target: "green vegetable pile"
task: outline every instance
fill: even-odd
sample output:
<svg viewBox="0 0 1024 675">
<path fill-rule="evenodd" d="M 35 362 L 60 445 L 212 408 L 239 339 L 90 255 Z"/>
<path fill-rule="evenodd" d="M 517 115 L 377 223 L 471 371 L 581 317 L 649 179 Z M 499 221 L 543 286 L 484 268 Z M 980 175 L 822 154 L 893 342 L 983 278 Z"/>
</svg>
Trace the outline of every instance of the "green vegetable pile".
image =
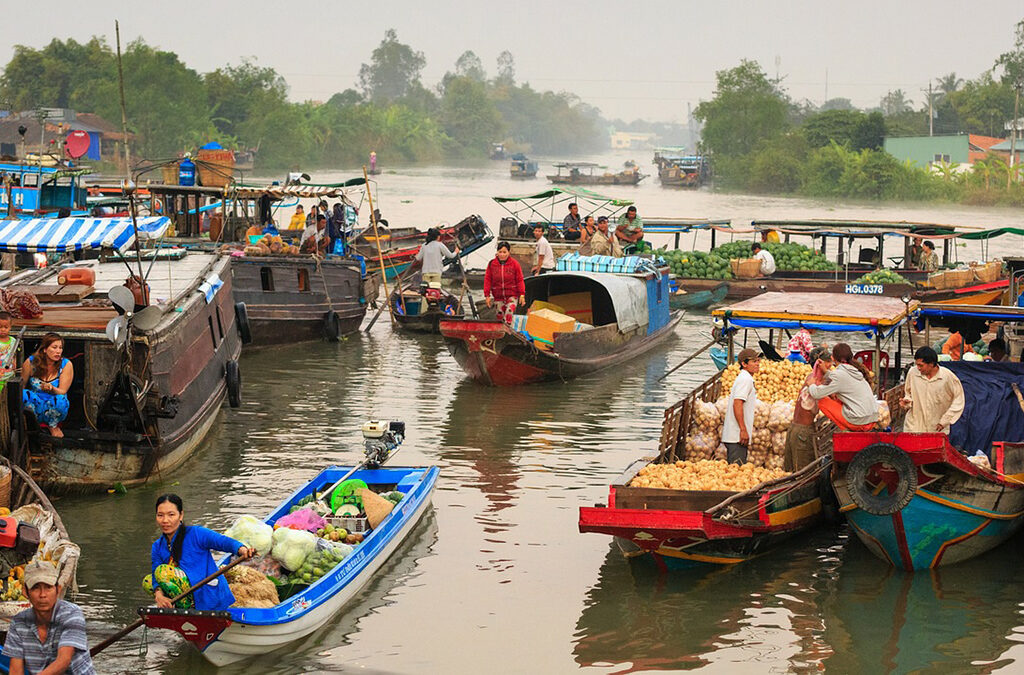
<svg viewBox="0 0 1024 675">
<path fill-rule="evenodd" d="M 776 263 L 777 271 L 830 271 L 836 269 L 836 265 L 819 253 L 805 246 L 795 243 L 766 243 L 761 245 L 771 253 Z M 715 248 L 711 253 L 728 258 L 752 258 L 751 241 L 734 241 Z"/>
<path fill-rule="evenodd" d="M 913 285 L 913 283 L 892 270 L 875 270 L 860 277 L 852 282 L 858 284 L 874 284 L 889 285 L 898 284 Z"/>
<path fill-rule="evenodd" d="M 723 280 L 732 278 L 732 274 L 729 260 L 715 253 L 710 254 L 697 251 L 688 251 L 675 250 L 660 253 L 668 264 L 671 272 L 679 277 L 717 279 Z"/>
<path fill-rule="evenodd" d="M 291 574 L 285 581 L 295 584 L 310 584 L 314 583 L 331 570 L 339 563 L 344 560 L 351 551 L 351 547 L 341 546 L 333 546 L 316 550 L 309 554 L 298 570 Z"/>
</svg>

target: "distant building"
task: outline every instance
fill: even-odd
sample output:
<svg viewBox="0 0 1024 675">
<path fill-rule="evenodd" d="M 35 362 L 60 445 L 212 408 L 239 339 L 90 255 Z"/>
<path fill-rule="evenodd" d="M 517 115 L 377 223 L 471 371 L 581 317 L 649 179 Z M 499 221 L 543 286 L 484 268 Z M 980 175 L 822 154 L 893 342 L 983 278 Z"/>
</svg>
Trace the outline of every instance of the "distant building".
<svg viewBox="0 0 1024 675">
<path fill-rule="evenodd" d="M 611 132 L 611 145 L 613 149 L 640 150 L 652 149 L 657 134 L 651 133 L 640 133 L 617 131 Z"/>
<path fill-rule="evenodd" d="M 983 157 L 1003 139 L 973 134 L 900 137 L 885 137 L 884 142 L 884 150 L 902 162 L 908 160 L 923 168 L 935 163 L 954 164 L 972 164 Z"/>
<path fill-rule="evenodd" d="M 90 137 L 90 146 L 83 159 L 116 161 L 122 152 L 123 134 L 118 126 L 93 113 L 78 113 L 71 109 L 48 108 L 41 111 L 26 111 L 0 116 L 0 155 L 12 157 L 23 157 L 29 154 L 39 153 L 64 158 L 64 140 L 71 131 L 85 131 Z M 20 126 L 25 128 L 24 136 L 18 132 Z M 135 136 L 129 133 L 128 138 L 131 142 Z M 42 131 L 40 123 L 42 116 Z"/>
<path fill-rule="evenodd" d="M 1001 140 L 1003 141 L 990 147 L 990 151 L 999 155 L 1009 161 L 1011 142 L 1010 140 Z M 1019 164 L 1024 158 L 1024 139 L 1018 137 L 1015 142 L 1015 163 Z"/>
</svg>

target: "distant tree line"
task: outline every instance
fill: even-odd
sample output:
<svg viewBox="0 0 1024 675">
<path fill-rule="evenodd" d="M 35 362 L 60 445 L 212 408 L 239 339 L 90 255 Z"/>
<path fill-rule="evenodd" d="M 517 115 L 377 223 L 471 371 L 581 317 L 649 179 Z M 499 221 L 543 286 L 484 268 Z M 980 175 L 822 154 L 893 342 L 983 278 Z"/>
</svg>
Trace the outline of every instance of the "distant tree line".
<svg viewBox="0 0 1024 675">
<path fill-rule="evenodd" d="M 258 148 L 257 162 L 260 169 L 348 165 L 364 162 L 371 149 L 377 152 L 383 164 L 484 157 L 493 141 L 508 141 L 512 148 L 546 154 L 590 152 L 606 147 L 607 135 L 599 111 L 570 94 L 535 90 L 527 83 L 516 83 L 514 56 L 506 50 L 497 59 L 497 75 L 489 78 L 479 58 L 471 51 L 464 52 L 436 88 L 424 87 L 420 78 L 427 59 L 399 40 L 394 30 L 388 30 L 368 62 L 360 67 L 358 86 L 333 95 L 325 103 L 289 103 L 287 82 L 273 69 L 247 60 L 202 74 L 188 67 L 175 53 L 157 49 L 140 40 L 130 43 L 122 54 L 129 128 L 136 136 L 136 155 L 153 159 L 167 158 L 212 140 L 234 149 Z M 103 38 L 95 37 L 84 44 L 56 39 L 40 50 L 18 44 L 0 79 L 0 104 L 16 111 L 49 106 L 96 113 L 112 121 L 120 121 L 116 55 Z"/>
<path fill-rule="evenodd" d="M 794 102 L 777 81 L 769 78 L 759 64 L 745 59 L 733 68 L 717 72 L 715 95 L 698 106 L 693 115 L 703 122 L 702 146 L 713 158 L 717 178 L 728 188 L 758 192 L 799 194 L 814 197 L 837 197 L 879 199 L 940 199 L 978 203 L 1006 203 L 1024 205 L 1024 172 L 1020 160 L 1012 168 L 1004 157 L 991 153 L 970 172 L 954 172 L 947 166 L 934 171 L 897 160 L 882 149 L 885 136 L 929 135 L 929 112 L 933 134 L 967 133 L 1009 138 L 1004 123 L 1021 116 L 1020 97 L 1024 82 L 1024 20 L 1017 24 L 1015 49 L 1001 55 L 990 70 L 967 82 L 952 73 L 939 78 L 928 105 L 928 95 L 918 108 L 901 89 L 888 92 L 874 109 L 858 110 L 846 99 L 831 99 L 819 108 L 808 101 Z"/>
</svg>

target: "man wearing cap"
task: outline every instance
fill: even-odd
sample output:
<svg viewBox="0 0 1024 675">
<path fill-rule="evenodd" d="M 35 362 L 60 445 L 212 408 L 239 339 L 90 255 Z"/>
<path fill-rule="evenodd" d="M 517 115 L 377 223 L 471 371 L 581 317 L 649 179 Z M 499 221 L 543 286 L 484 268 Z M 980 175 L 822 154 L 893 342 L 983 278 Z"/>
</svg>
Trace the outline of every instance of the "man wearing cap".
<svg viewBox="0 0 1024 675">
<path fill-rule="evenodd" d="M 729 463 L 744 464 L 747 460 L 748 447 L 753 431 L 753 419 L 758 400 L 753 375 L 759 371 L 760 353 L 748 348 L 740 351 L 738 357 L 740 371 L 731 389 L 726 409 L 722 435 L 722 442 L 727 450 L 727 459 Z"/>
<path fill-rule="evenodd" d="M 74 675 L 86 675 L 95 673 L 88 647 L 84 615 L 77 605 L 59 598 L 58 572 L 51 562 L 35 561 L 25 566 L 24 583 L 31 607 L 17 614 L 12 620 L 2 654 L 10 658 L 10 674 L 15 675 L 28 675 L 66 673 Z"/>
<path fill-rule="evenodd" d="M 609 225 L 607 216 L 602 216 L 598 218 L 597 228 L 592 237 L 587 238 L 590 246 L 589 251 L 589 255 L 600 255 L 616 257 L 623 257 L 622 249 L 614 235 L 609 233 Z"/>
</svg>

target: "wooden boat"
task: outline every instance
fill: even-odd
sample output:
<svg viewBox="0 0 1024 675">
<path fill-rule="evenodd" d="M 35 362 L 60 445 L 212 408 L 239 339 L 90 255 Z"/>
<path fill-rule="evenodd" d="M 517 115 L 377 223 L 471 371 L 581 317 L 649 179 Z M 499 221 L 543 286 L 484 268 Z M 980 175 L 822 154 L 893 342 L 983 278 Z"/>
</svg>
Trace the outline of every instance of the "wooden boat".
<svg viewBox="0 0 1024 675">
<path fill-rule="evenodd" d="M 512 156 L 510 164 L 510 176 L 514 179 L 526 179 L 535 178 L 538 172 L 538 162 L 530 160 L 524 155 L 518 153 Z"/>
<path fill-rule="evenodd" d="M 991 450 L 993 472 L 976 466 L 950 444 L 949 437 L 940 433 L 917 434 L 899 433 L 841 433 L 834 436 L 835 471 L 831 480 L 841 509 L 857 536 L 873 554 L 894 567 L 908 571 L 953 564 L 979 555 L 999 545 L 1019 530 L 1024 518 L 1024 443 L 994 443 Z"/>
<path fill-rule="evenodd" d="M 576 332 L 556 333 L 551 345 L 541 345 L 527 334 L 525 317 L 514 322 L 516 329 L 501 322 L 475 319 L 441 320 L 440 328 L 450 352 L 462 368 L 476 381 L 493 386 L 505 386 L 552 380 L 565 380 L 625 362 L 648 350 L 672 334 L 681 314 L 669 309 L 667 269 L 637 267 L 634 274 L 560 271 L 526 279 L 526 307 L 539 300 L 565 306 L 571 299 L 574 309 L 568 311 L 578 320 Z"/>
<path fill-rule="evenodd" d="M 425 288 L 415 289 L 406 287 L 399 296 L 398 288 L 391 292 L 390 301 L 394 309 L 394 317 L 398 327 L 403 330 L 411 332 L 439 334 L 439 321 L 450 318 L 458 319 L 464 316 L 460 299 L 451 293 L 440 288 Z"/>
<path fill-rule="evenodd" d="M 426 239 L 426 232 L 410 228 L 390 228 L 378 226 L 376 236 L 372 227 L 366 229 L 350 241 L 351 250 L 365 259 L 367 274 L 375 274 L 381 271 L 380 257 L 383 253 L 385 275 L 388 280 L 396 278 L 409 268 Z M 452 250 L 457 245 L 460 249 L 460 257 L 464 257 L 481 248 L 493 240 L 493 234 L 483 219 L 476 215 L 471 215 L 463 219 L 453 226 L 439 228 L 440 233 L 439 240 Z M 378 237 L 380 241 L 380 251 L 378 251 Z"/>
<path fill-rule="evenodd" d="M 209 253 L 191 253 L 181 258 L 150 263 L 147 279 L 153 303 L 130 318 L 120 316 L 107 299 L 113 288 L 132 295 L 124 286 L 126 274 L 141 274 L 134 264 L 126 269 L 124 254 L 135 240 L 131 220 L 102 217 L 0 222 L 0 249 L 54 252 L 104 248 L 117 252 L 112 258 L 78 262 L 96 273 L 94 287 L 57 285 L 57 267 L 24 271 L 6 279 L 2 285 L 7 290 L 27 290 L 35 295 L 43 309 L 40 319 L 14 319 L 15 331 L 24 326 L 24 348 L 31 353 L 46 332 L 56 331 L 64 338 L 64 353 L 74 366 L 75 379 L 69 392 L 70 412 L 62 425 L 63 439 L 42 431 L 37 421 L 22 414 L 20 393 L 9 396 L 9 417 L 18 434 L 14 452 L 26 452 L 33 478 L 48 490 L 81 491 L 106 489 L 117 482 L 127 486 L 143 483 L 153 474 L 168 474 L 193 454 L 209 430 L 226 395 L 235 406 L 240 402 L 241 380 L 237 361 L 241 345 L 228 258 Z M 141 237 L 158 239 L 168 227 L 168 218 L 144 218 L 137 221 Z M 7 387 L 21 387 L 16 380 Z"/>
<path fill-rule="evenodd" d="M 10 177 L 11 183 L 0 186 L 0 213 L 7 214 L 13 201 L 13 215 L 37 216 L 41 214 L 55 213 L 61 208 L 67 208 L 79 212 L 88 207 L 86 189 L 81 185 L 83 176 L 91 173 L 91 169 L 80 167 L 54 166 L 41 166 L 34 162 L 0 162 L 0 173 Z"/>
<path fill-rule="evenodd" d="M 166 610 L 150 606 L 139 611 L 148 627 L 174 630 L 195 646 L 213 665 L 221 666 L 266 654 L 311 634 L 339 614 L 410 534 L 427 511 L 439 471 L 436 467 L 384 468 L 359 470 L 350 478 L 362 480 L 378 493 L 397 489 L 406 495 L 378 527 L 370 532 L 354 552 L 316 582 L 272 608 L 232 608 L 226 611 Z M 265 519 L 272 525 L 302 498 L 326 489 L 347 473 L 348 468 L 334 466 L 323 470 L 312 480 L 297 490 Z"/>
<path fill-rule="evenodd" d="M 230 259 L 235 301 L 244 305 L 239 311 L 245 311 L 252 345 L 260 346 L 326 339 L 333 341 L 358 330 L 367 309 L 362 262 L 353 258 L 329 255 L 325 258 L 310 256 L 245 256 L 232 255 Z"/>
<path fill-rule="evenodd" d="M 27 522 L 52 533 L 52 549 L 58 552 L 58 576 L 61 598 L 70 591 L 74 596 L 78 591 L 76 577 L 80 554 L 80 548 L 73 543 L 59 514 L 44 492 L 20 466 L 13 464 L 5 457 L 0 456 L 0 471 L 10 472 L 9 495 L 9 505 L 13 515 L 21 522 Z M 5 642 L 11 618 L 31 606 L 27 600 L 0 601 L 0 642 Z M 9 672 L 9 657 L 0 654 L 0 674 Z M 4 570 L 8 569 L 5 562 Z"/>
<path fill-rule="evenodd" d="M 636 460 L 610 487 L 607 506 L 580 507 L 579 531 L 611 534 L 625 557 L 647 556 L 662 570 L 681 570 L 718 565 L 728 566 L 749 560 L 768 551 L 783 541 L 819 523 L 823 519 L 822 484 L 827 488 L 828 458 L 822 458 L 800 471 L 742 492 L 716 491 L 697 491 L 632 487 L 628 484 L 651 459 Z"/>
<path fill-rule="evenodd" d="M 605 172 L 595 174 L 595 169 L 604 169 L 599 164 L 587 162 L 563 162 L 554 164 L 557 170 L 556 174 L 546 176 L 550 182 L 557 185 L 572 185 L 576 186 L 595 185 L 636 185 L 647 176 L 641 173 L 635 166 L 616 173 Z"/>
<path fill-rule="evenodd" d="M 729 283 L 721 283 L 712 289 L 689 292 L 680 289 L 670 294 L 670 307 L 673 309 L 702 309 L 721 302 L 726 298 L 729 287 Z"/>
<path fill-rule="evenodd" d="M 686 188 L 697 188 L 704 184 L 709 172 L 707 162 L 703 156 L 672 153 L 672 154 L 656 152 L 654 162 L 658 168 L 659 182 L 663 187 Z"/>
</svg>

